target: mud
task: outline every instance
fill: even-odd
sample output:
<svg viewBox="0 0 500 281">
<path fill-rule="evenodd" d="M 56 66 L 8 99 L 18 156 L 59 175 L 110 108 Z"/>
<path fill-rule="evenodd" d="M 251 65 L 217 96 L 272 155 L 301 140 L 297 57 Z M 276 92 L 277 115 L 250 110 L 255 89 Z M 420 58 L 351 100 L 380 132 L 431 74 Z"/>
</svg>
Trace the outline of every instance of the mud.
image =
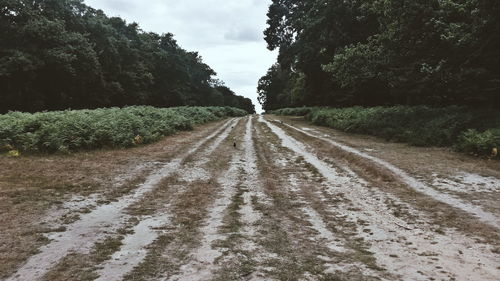
<svg viewBox="0 0 500 281">
<path fill-rule="evenodd" d="M 215 249 L 211 246 L 215 241 L 224 239 L 225 237 L 219 233 L 219 229 L 222 225 L 222 221 L 225 209 L 228 207 L 235 192 L 235 186 L 238 180 L 237 176 L 238 166 L 234 163 L 239 159 L 233 159 L 228 172 L 218 181 L 223 189 L 220 196 L 210 210 L 207 220 L 201 230 L 204 236 L 201 245 L 192 255 L 192 261 L 188 264 L 181 267 L 181 272 L 184 272 L 179 276 L 174 276 L 167 279 L 170 280 L 182 281 L 195 280 L 209 280 L 214 269 L 214 261 L 223 254 L 220 249 Z"/>
<path fill-rule="evenodd" d="M 214 262 L 222 256 L 227 249 L 213 246 L 216 241 L 223 241 L 229 237 L 220 231 L 226 211 L 231 203 L 237 191 L 237 186 L 243 186 L 248 189 L 243 195 L 244 204 L 240 211 L 241 212 L 242 222 L 245 226 L 241 233 L 246 237 L 252 237 L 256 234 L 253 224 L 259 220 L 260 216 L 253 208 L 251 202 L 252 196 L 265 197 L 259 190 L 260 185 L 257 173 L 255 158 L 255 152 L 253 148 L 251 129 L 252 118 L 248 118 L 245 128 L 245 133 L 241 145 L 242 149 L 236 150 L 229 164 L 228 171 L 217 180 L 218 184 L 221 188 L 217 199 L 211 207 L 206 220 L 200 231 L 203 235 L 201 244 L 191 255 L 191 261 L 180 268 L 181 274 L 169 277 L 167 280 L 209 280 L 220 267 Z M 256 250 L 257 246 L 250 240 L 246 240 L 242 248 L 249 250 Z"/>
</svg>

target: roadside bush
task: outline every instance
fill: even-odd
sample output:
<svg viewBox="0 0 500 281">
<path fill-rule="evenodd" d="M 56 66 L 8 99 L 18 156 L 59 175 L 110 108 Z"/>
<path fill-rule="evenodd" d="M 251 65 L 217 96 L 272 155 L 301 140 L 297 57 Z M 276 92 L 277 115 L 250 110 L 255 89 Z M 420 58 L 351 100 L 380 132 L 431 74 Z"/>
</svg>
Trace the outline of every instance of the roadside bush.
<svg viewBox="0 0 500 281">
<path fill-rule="evenodd" d="M 67 153 L 72 151 L 116 147 L 123 148 L 156 141 L 163 137 L 182 130 L 190 130 L 195 125 L 218 120 L 226 117 L 243 116 L 248 113 L 240 109 L 225 107 L 195 107 L 157 108 L 145 106 L 134 106 L 134 107 L 87 110 L 62 111 L 54 112 L 44 112 L 32 114 L 17 112 L 13 112 L 0 116 L 0 151 L 7 151 L 15 149 L 24 152 L 46 152 L 50 153 L 59 152 Z"/>
<path fill-rule="evenodd" d="M 455 146 L 457 150 L 465 152 L 470 154 L 477 155 L 489 155 L 492 153 L 492 149 L 500 147 L 500 130 L 488 130 L 484 132 L 479 132 L 473 128 L 462 133 L 459 138 Z"/>
<path fill-rule="evenodd" d="M 473 109 L 464 107 L 452 106 L 441 108 L 436 108 L 424 106 L 395 106 L 393 107 L 377 107 L 367 108 L 361 107 L 339 108 L 313 108 L 281 109 L 270 113 L 281 115 L 303 115 L 314 124 L 333 128 L 352 133 L 367 134 L 382 137 L 389 141 L 404 142 L 417 146 L 450 146 L 459 151 L 480 155 L 490 155 L 492 149 L 499 146 L 500 126 L 500 115 L 498 111 Z"/>
</svg>

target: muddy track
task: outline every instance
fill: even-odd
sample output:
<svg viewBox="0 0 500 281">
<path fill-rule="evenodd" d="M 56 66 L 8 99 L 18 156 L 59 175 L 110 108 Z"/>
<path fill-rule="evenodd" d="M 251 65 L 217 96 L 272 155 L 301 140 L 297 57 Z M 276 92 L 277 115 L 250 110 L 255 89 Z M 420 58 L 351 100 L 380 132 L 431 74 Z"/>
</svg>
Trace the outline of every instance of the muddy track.
<svg viewBox="0 0 500 281">
<path fill-rule="evenodd" d="M 153 191 L 160 182 L 179 169 L 184 160 L 198 150 L 205 144 L 213 139 L 218 135 L 227 131 L 230 126 L 234 126 L 234 119 L 223 125 L 222 127 L 197 143 L 193 144 L 189 150 L 183 153 L 178 157 L 164 163 L 161 167 L 150 174 L 143 183 L 130 193 L 109 204 L 105 204 L 98 207 L 89 213 L 81 216 L 79 220 L 68 226 L 67 230 L 49 237 L 52 241 L 47 245 L 39 249 L 39 253 L 31 257 L 12 277 L 6 280 L 25 280 L 41 278 L 45 274 L 63 258 L 69 253 L 80 252 L 86 253 L 92 248 L 97 241 L 110 232 L 114 232 L 124 225 L 126 221 L 129 217 L 126 212 L 126 208 L 141 200 L 147 193 Z"/>
<path fill-rule="evenodd" d="M 254 116 L 229 120 L 198 133 L 196 140 L 183 143 L 173 154 L 130 166 L 127 172 L 114 180 L 109 192 L 95 193 L 88 196 L 76 194 L 63 205 L 70 209 L 83 210 L 67 224 L 49 218 L 55 214 L 50 209 L 45 215 L 55 231 L 44 234 L 49 240 L 19 267 L 10 269 L 13 273 L 7 280 L 321 280 L 496 280 L 500 274 L 500 215 L 496 207 L 500 194 L 499 175 L 493 171 L 481 176 L 464 161 L 456 161 L 453 173 L 437 169 L 435 174 L 408 168 L 405 163 L 382 158 L 384 148 L 389 156 L 396 145 L 371 143 L 381 151 L 377 155 L 360 149 L 355 144 L 368 142 L 355 137 L 351 139 L 332 130 L 313 127 L 292 119 Z M 491 164 L 484 162 L 484 168 L 487 172 Z"/>
<path fill-rule="evenodd" d="M 398 199 L 376 189 L 347 167 L 340 165 L 335 165 L 335 158 L 330 164 L 320 159 L 313 153 L 314 149 L 292 137 L 286 131 L 274 124 L 264 121 L 283 142 L 282 144 L 306 160 L 327 183 L 324 187 L 340 193 L 349 202 L 344 206 L 331 206 L 341 215 L 356 223 L 358 238 L 371 245 L 369 250 L 374 253 L 378 266 L 387 270 L 402 279 L 408 278 L 414 280 L 438 277 L 444 279 L 457 278 L 466 278 L 470 280 L 493 280 L 498 270 L 497 266 L 498 256 L 494 253 L 487 253 L 492 249 L 490 245 L 478 243 L 465 235 L 477 233 L 458 233 L 449 228 L 444 236 L 434 230 L 442 226 L 435 224 L 424 214 L 410 205 L 406 205 Z M 454 200 L 450 200 L 448 207 L 457 207 Z M 402 214 L 401 207 L 407 215 Z M 464 249 L 470 251 L 465 254 Z"/>
<path fill-rule="evenodd" d="M 381 159 L 372 156 L 366 153 L 361 152 L 351 147 L 342 144 L 326 137 L 311 133 L 285 123 L 286 126 L 303 134 L 309 137 L 316 138 L 328 143 L 344 153 L 353 155 L 359 159 L 371 161 L 379 170 L 387 170 L 382 172 L 388 173 L 399 180 L 407 186 L 436 200 L 461 210 L 474 216 L 483 222 L 492 226 L 495 228 L 500 228 L 500 219 L 494 214 L 486 211 L 479 206 L 465 202 L 451 195 L 437 191 L 424 183 L 416 179 L 397 167 Z"/>
</svg>

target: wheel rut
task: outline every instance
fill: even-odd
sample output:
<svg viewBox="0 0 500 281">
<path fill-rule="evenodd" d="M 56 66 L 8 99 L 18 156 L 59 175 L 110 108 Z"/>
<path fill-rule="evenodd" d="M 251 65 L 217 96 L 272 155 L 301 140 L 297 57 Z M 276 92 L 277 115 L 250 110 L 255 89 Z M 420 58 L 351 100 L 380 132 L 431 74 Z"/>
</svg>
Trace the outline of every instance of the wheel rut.
<svg viewBox="0 0 500 281">
<path fill-rule="evenodd" d="M 425 214 L 401 202 L 396 198 L 370 186 L 347 167 L 336 166 L 319 159 L 306 144 L 296 140 L 281 128 L 262 118 L 261 119 L 281 141 L 282 145 L 304 158 L 305 162 L 313 166 L 319 176 L 326 180 L 323 184 L 324 188 L 330 190 L 331 194 L 340 193 L 348 200 L 335 205 L 325 206 L 352 222 L 356 225 L 356 236 L 370 245 L 369 249 L 377 261 L 377 265 L 396 276 L 418 280 L 424 280 L 437 277 L 446 279 L 469 280 L 493 280 L 498 272 L 497 264 L 499 260 L 494 245 L 480 242 L 452 229 L 446 229 L 446 233 L 441 232 Z M 394 212 L 395 206 L 403 206 L 411 216 L 405 216 Z"/>
<path fill-rule="evenodd" d="M 103 202 L 96 196 L 78 198 L 65 204 L 71 209 L 88 209 L 61 231 L 47 234 L 51 241 L 41 248 L 7 280 L 86 280 L 112 281 L 127 280 L 157 280 L 172 281 L 205 280 L 496 280 L 500 272 L 500 241 L 495 233 L 498 229 L 499 216 L 451 194 L 431 187 L 395 165 L 349 146 L 306 126 L 299 127 L 269 118 L 251 116 L 228 120 L 182 148 L 171 158 L 130 169 L 129 174 L 117 179 L 115 187 L 131 185 L 139 171 L 146 170 L 150 173 L 113 200 Z M 474 180 L 497 183 L 494 178 L 463 175 L 463 182 Z M 476 218 L 479 231 L 469 231 L 459 223 L 471 224 Z M 495 192 L 494 188 L 479 183 L 471 188 Z M 428 210 L 437 210 L 443 214 L 443 222 Z M 443 182 L 451 191 L 452 181 Z M 436 205 L 423 207 L 423 202 Z M 442 212 L 445 205 L 450 211 Z"/>
<path fill-rule="evenodd" d="M 166 162 L 158 169 L 154 171 L 147 177 L 145 181 L 129 194 L 126 195 L 114 202 L 98 206 L 94 210 L 87 214 L 82 215 L 80 219 L 69 225 L 66 231 L 49 235 L 51 242 L 39 249 L 39 253 L 29 258 L 27 262 L 13 275 L 6 280 L 12 281 L 17 280 L 36 280 L 40 279 L 55 266 L 68 254 L 77 252 L 85 254 L 89 252 L 96 243 L 107 236 L 107 233 L 111 233 L 115 232 L 125 225 L 130 218 L 126 211 L 127 208 L 138 202 L 149 193 L 153 191 L 160 182 L 174 173 L 180 168 L 185 159 L 197 151 L 204 145 L 221 134 L 233 124 L 236 120 L 230 120 L 218 129 L 206 137 L 196 143 L 186 152 L 181 153 L 179 156 Z"/>
</svg>

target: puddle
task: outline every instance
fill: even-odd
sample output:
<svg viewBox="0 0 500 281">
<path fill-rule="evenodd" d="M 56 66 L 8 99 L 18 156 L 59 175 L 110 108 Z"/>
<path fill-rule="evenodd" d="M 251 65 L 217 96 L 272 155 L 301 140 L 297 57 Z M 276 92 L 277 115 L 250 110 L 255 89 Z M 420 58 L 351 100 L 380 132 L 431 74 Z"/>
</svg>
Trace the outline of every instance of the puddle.
<svg viewBox="0 0 500 281">
<path fill-rule="evenodd" d="M 114 186 L 119 187 L 123 186 L 125 184 L 129 181 L 133 179 L 141 173 L 142 171 L 150 169 L 161 166 L 164 163 L 153 161 L 151 162 L 147 162 L 139 164 L 130 169 L 126 172 L 119 175 L 114 178 Z"/>
<path fill-rule="evenodd" d="M 61 205 L 54 206 L 51 210 L 48 211 L 48 215 L 41 221 L 43 224 L 47 224 L 55 228 L 61 225 L 61 220 L 66 216 L 71 215 L 69 214 L 79 215 L 79 213 L 86 212 L 93 209 L 97 206 L 99 201 L 103 196 L 100 194 L 92 194 L 88 196 L 75 195 Z"/>
<path fill-rule="evenodd" d="M 76 211 L 80 210 L 94 207 L 97 203 L 101 197 L 99 194 L 93 194 L 89 196 L 82 196 L 78 195 L 74 196 L 69 200 L 63 203 L 62 208 L 63 209 L 70 211 Z"/>
</svg>

